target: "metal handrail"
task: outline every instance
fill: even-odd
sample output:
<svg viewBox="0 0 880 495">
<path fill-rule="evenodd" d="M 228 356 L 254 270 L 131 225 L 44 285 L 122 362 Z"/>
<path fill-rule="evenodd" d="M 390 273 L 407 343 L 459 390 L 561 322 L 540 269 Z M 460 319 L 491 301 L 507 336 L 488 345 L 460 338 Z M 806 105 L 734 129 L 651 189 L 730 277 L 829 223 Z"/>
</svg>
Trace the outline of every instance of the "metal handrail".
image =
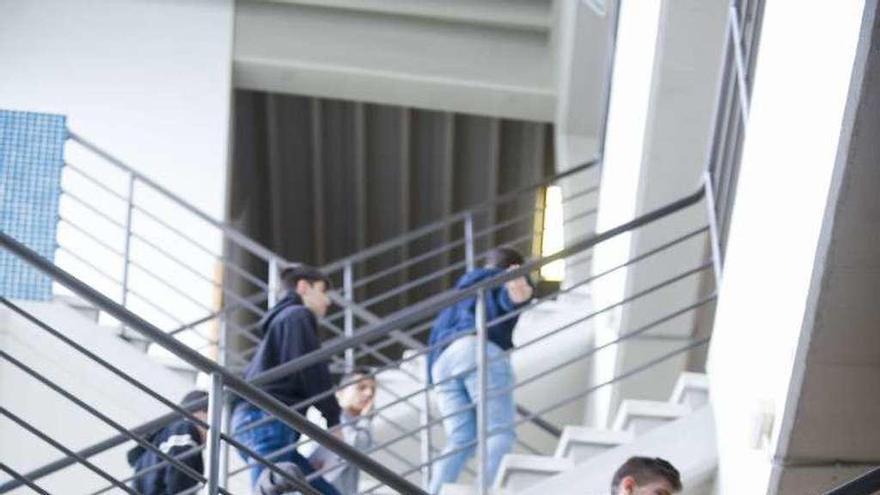
<svg viewBox="0 0 880 495">
<path fill-rule="evenodd" d="M 221 378 L 225 387 L 237 395 L 276 417 L 289 426 L 313 438 L 341 457 L 352 462 L 379 480 L 402 493 L 423 494 L 422 490 L 384 466 L 317 426 L 301 415 L 288 409 L 284 404 L 233 373 L 171 337 L 158 328 L 56 266 L 4 232 L 0 232 L 0 244 L 34 267 L 161 346 L 198 370 Z"/>
</svg>

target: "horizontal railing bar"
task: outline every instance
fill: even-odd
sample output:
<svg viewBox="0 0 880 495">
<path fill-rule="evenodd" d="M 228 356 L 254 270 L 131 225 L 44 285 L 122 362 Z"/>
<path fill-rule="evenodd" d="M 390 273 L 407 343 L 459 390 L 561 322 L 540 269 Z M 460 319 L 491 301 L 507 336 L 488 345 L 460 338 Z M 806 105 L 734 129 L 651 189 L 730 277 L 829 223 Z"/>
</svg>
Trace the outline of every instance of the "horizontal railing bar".
<svg viewBox="0 0 880 495">
<path fill-rule="evenodd" d="M 63 245 L 59 245 L 56 249 L 72 257 L 79 262 L 87 266 L 107 280 L 117 285 L 121 286 L 122 282 L 95 265 L 95 264 L 79 255 Z"/>
<path fill-rule="evenodd" d="M 63 215 L 59 215 L 58 220 L 69 226 L 82 235 L 111 253 L 121 258 L 125 258 L 125 254 L 114 247 L 109 245 L 106 241 L 100 239 L 95 235 L 80 227 Z"/>
<path fill-rule="evenodd" d="M 588 169 L 601 162 L 598 157 L 551 177 L 526 186 L 521 187 L 469 208 L 468 210 L 453 214 L 445 218 L 420 227 L 400 237 L 380 243 L 355 254 L 325 265 L 323 269 L 328 272 L 339 270 L 348 262 L 355 263 L 370 258 L 391 248 L 418 238 L 428 233 L 461 220 L 466 216 L 516 198 L 525 192 L 531 191 Z"/>
<path fill-rule="evenodd" d="M 405 261 L 366 277 L 359 279 L 352 287 L 356 289 L 380 279 L 386 276 L 423 261 L 456 248 L 465 244 L 465 239 L 459 239 L 443 245 L 442 247 L 436 248 L 408 259 Z"/>
<path fill-rule="evenodd" d="M 69 456 L 76 458 L 77 461 L 88 469 L 124 491 L 133 495 L 139 495 L 139 494 L 108 474 L 108 473 L 86 459 L 77 455 L 77 454 L 27 422 L 4 407 L 0 405 L 0 415 L 5 416 L 33 435 L 37 437 L 54 448 Z"/>
<path fill-rule="evenodd" d="M 599 389 L 643 372 L 667 360 L 706 344 L 710 341 L 710 337 L 695 340 L 695 341 L 687 345 L 653 359 L 646 363 L 621 374 L 605 382 L 590 387 L 537 411 L 532 414 L 542 415 L 566 405 L 594 392 Z M 525 418 L 514 421 L 513 427 L 521 423 L 528 420 L 528 418 Z"/>
<path fill-rule="evenodd" d="M 130 200 L 124 195 L 114 190 L 105 184 L 96 179 L 74 164 L 65 161 L 64 165 L 66 169 L 73 171 L 79 176 L 111 195 L 120 200 L 127 203 Z"/>
<path fill-rule="evenodd" d="M 414 288 L 432 281 L 441 276 L 466 266 L 467 260 L 463 260 L 408 282 L 360 303 L 359 304 L 364 307 L 369 307 Z"/>
<path fill-rule="evenodd" d="M 360 279 L 353 287 L 358 288 L 362 286 L 391 274 L 402 269 L 451 250 L 465 244 L 465 239 L 462 238 L 446 243 L 442 246 L 408 259 L 398 264 L 366 277 Z M 544 208 L 538 207 L 513 219 L 506 220 L 506 223 L 499 224 L 494 231 L 491 227 L 479 232 L 475 235 L 475 239 L 492 232 L 502 229 L 517 222 L 532 219 L 537 212 L 543 211 Z M 596 188 L 592 190 L 587 190 L 577 194 L 571 198 L 574 199 L 589 192 L 593 192 Z"/>
<path fill-rule="evenodd" d="M 604 349 L 631 339 L 648 331 L 660 325 L 701 307 L 715 300 L 716 296 L 714 294 L 694 303 L 642 326 L 635 330 L 621 334 L 618 338 L 578 354 L 561 363 L 558 363 L 551 367 L 533 375 L 523 380 L 519 380 L 516 384 L 501 392 L 502 393 L 511 391 L 538 380 L 566 366 L 582 360 L 595 354 Z"/>
<path fill-rule="evenodd" d="M 199 218 L 218 229 L 227 237 L 235 243 L 266 261 L 277 258 L 269 249 L 259 244 L 228 225 L 211 217 L 193 205 L 147 177 L 136 171 L 117 158 L 72 131 L 68 130 L 68 137 L 118 168 L 132 175 L 136 180 L 145 184 Z"/>
<path fill-rule="evenodd" d="M 204 356 L 182 344 L 150 323 L 59 268 L 38 254 L 14 239 L 4 232 L 0 232 L 0 244 L 37 269 L 50 276 L 63 285 L 96 305 L 174 354 L 200 371 L 207 373 L 215 373 L 222 377 L 230 391 L 251 402 L 296 430 L 315 439 L 341 457 L 350 460 L 355 459 L 354 463 L 391 487 L 405 493 L 424 494 L 422 490 L 363 454 L 294 411 L 288 410 L 283 403 Z"/>
<path fill-rule="evenodd" d="M 117 220 L 113 218 L 81 198 L 67 190 L 62 190 L 62 197 L 67 197 L 71 199 L 75 202 L 93 213 L 124 232 L 126 231 L 126 226 Z"/>
<path fill-rule="evenodd" d="M 225 307 L 212 313 L 200 318 L 167 333 L 170 335 L 174 335 L 194 326 L 200 325 L 219 317 L 224 316 L 231 312 L 241 308 L 241 306 L 237 303 Z M 255 304 L 266 299 L 267 295 L 262 291 L 250 296 L 243 298 Z"/>
<path fill-rule="evenodd" d="M 223 257 L 209 248 L 191 238 L 185 233 L 160 218 L 137 203 L 133 203 L 132 208 L 142 214 L 149 219 L 172 233 L 192 246 L 197 248 L 206 254 L 214 258 L 220 259 Z"/>
<path fill-rule="evenodd" d="M 199 278 L 217 288 L 223 289 L 224 295 L 231 295 L 235 293 L 225 288 L 221 284 L 194 269 L 186 263 L 169 252 L 136 232 L 132 230 L 131 234 L 133 239 L 143 243 L 177 265 L 183 268 Z M 268 285 L 263 281 L 249 273 L 245 270 L 232 263 L 227 261 L 223 258 L 215 257 L 215 260 L 220 262 L 222 266 L 233 268 L 250 282 L 259 286 L 263 291 L 268 290 Z"/>
</svg>

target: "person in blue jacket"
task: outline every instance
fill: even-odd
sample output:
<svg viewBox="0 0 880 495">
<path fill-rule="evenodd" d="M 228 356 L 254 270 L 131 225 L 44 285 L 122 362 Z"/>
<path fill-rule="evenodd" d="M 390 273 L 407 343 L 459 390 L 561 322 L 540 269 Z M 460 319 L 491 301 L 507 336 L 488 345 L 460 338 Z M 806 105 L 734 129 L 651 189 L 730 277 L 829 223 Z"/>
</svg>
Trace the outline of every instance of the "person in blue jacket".
<svg viewBox="0 0 880 495">
<path fill-rule="evenodd" d="M 199 481 L 181 469 L 168 463 L 157 452 L 139 445 L 127 452 L 128 463 L 135 471 L 135 476 L 130 485 L 137 492 L 143 495 L 174 495 L 199 486 Z M 182 464 L 191 468 L 201 475 L 204 468 L 201 447 L 205 441 L 205 429 L 186 418 L 181 418 L 147 436 L 146 440 L 164 454 L 176 459 Z M 207 392 L 196 390 L 186 394 L 180 404 L 184 406 L 207 399 Z M 193 416 L 204 421 L 207 416 L 207 409 L 193 411 Z"/>
<path fill-rule="evenodd" d="M 316 268 L 303 264 L 295 264 L 281 271 L 281 282 L 286 295 L 264 316 L 260 326 L 264 334 L 255 354 L 244 371 L 244 378 L 249 381 L 261 373 L 289 362 L 319 349 L 320 345 L 317 333 L 317 319 L 324 316 L 331 303 L 326 293 L 330 286 L 330 280 Z M 300 433 L 277 419 L 265 419 L 270 415 L 248 402 L 241 400 L 234 407 L 231 424 L 234 437 L 256 453 L 274 462 L 293 462 L 306 476 L 314 471 L 308 460 L 295 449 L 289 448 L 300 438 Z M 261 389 L 289 407 L 334 388 L 327 362 L 321 362 L 269 383 L 260 385 Z M 338 424 L 341 410 L 334 395 L 329 394 L 313 404 L 322 414 L 329 429 Z M 322 477 L 318 477 L 310 484 L 325 495 L 338 495 L 338 491 Z M 255 486 L 265 466 L 248 457 L 247 452 L 239 451 L 246 462 L 256 462 L 251 469 L 251 483 Z M 309 407 L 300 407 L 297 411 L 304 415 Z"/>
<path fill-rule="evenodd" d="M 476 411 L 472 407 L 456 414 L 452 414 L 474 404 L 478 395 L 476 365 L 476 339 L 474 332 L 476 325 L 476 298 L 469 298 L 443 310 L 438 316 L 432 328 L 429 341 L 430 351 L 428 365 L 431 379 L 435 386 L 437 404 L 442 416 L 447 441 L 442 458 L 436 463 L 429 489 L 432 494 L 438 493 L 443 484 L 455 482 L 463 468 L 476 449 Z M 513 425 L 516 410 L 512 390 L 500 392 L 514 384 L 514 377 L 509 358 L 505 351 L 513 347 L 512 335 L 518 316 L 511 313 L 531 300 L 534 289 L 527 277 L 520 277 L 487 291 L 485 297 L 485 310 L 488 327 L 487 357 L 490 361 L 487 375 L 489 392 L 497 394 L 487 402 L 487 427 L 489 431 L 499 430 L 487 438 L 486 479 L 493 480 L 504 455 L 512 450 L 516 437 Z M 456 284 L 456 289 L 465 289 L 505 271 L 519 267 L 524 261 L 522 255 L 510 248 L 497 248 L 488 253 L 484 267 L 475 269 L 463 275 Z"/>
</svg>

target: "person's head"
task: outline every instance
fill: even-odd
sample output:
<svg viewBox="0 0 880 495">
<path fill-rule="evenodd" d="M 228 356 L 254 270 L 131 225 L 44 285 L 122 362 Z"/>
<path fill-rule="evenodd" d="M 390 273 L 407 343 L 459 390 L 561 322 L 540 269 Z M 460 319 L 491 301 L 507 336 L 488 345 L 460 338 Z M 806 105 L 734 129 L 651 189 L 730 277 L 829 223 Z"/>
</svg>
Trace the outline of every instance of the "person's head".
<svg viewBox="0 0 880 495">
<path fill-rule="evenodd" d="M 296 293 L 302 300 L 304 305 L 319 317 L 325 316 L 331 303 L 327 293 L 331 286 L 329 278 L 318 269 L 306 264 L 297 263 L 289 266 L 282 271 L 280 276 L 283 289 L 289 293 Z"/>
<path fill-rule="evenodd" d="M 375 396 L 376 386 L 376 381 L 369 368 L 361 367 L 357 367 L 350 372 L 345 374 L 340 382 L 350 384 L 337 391 L 336 396 L 341 408 L 353 416 L 358 416 L 364 413 L 366 408 L 371 404 Z"/>
<path fill-rule="evenodd" d="M 500 247 L 492 250 L 487 254 L 484 265 L 486 268 L 507 269 L 516 266 L 521 266 L 524 262 L 524 258 L 517 250 L 507 247 Z"/>
<path fill-rule="evenodd" d="M 208 403 L 208 393 L 202 390 L 192 390 L 185 395 L 180 402 L 181 407 L 191 411 L 192 415 L 203 421 L 207 421 Z M 207 430 L 200 425 L 196 425 L 204 440 L 206 431 Z M 189 409 L 190 406 L 198 403 L 200 404 L 196 410 Z"/>
<path fill-rule="evenodd" d="M 667 461 L 661 458 L 639 457 L 632 457 L 619 467 L 612 480 L 612 495 L 669 495 L 679 492 L 682 488 L 682 484 L 678 470 Z"/>
</svg>

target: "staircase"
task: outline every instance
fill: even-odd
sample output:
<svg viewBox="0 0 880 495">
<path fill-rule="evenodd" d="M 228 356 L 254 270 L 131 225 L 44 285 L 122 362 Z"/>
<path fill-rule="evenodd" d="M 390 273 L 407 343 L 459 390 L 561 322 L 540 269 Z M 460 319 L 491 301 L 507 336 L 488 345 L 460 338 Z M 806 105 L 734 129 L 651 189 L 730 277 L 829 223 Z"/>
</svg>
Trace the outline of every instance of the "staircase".
<svg viewBox="0 0 880 495">
<path fill-rule="evenodd" d="M 591 283 L 617 270 L 642 261 L 706 233 L 702 226 L 606 271 L 567 281 L 564 288 L 552 291 L 523 309 L 510 354 L 519 379 L 516 394 L 519 410 L 517 451 L 504 460 L 495 490 L 517 493 L 554 482 L 611 453 L 636 446 L 700 412 L 703 377 L 685 374 L 670 402 L 622 401 L 611 430 L 590 430 L 577 426 L 555 426 L 582 424 L 587 398 L 594 391 L 637 373 L 648 372 L 658 359 L 639 370 L 626 370 L 609 383 L 590 384 L 588 362 L 597 352 L 636 337 L 715 300 L 713 295 L 697 301 L 680 301 L 681 306 L 663 315 L 650 315 L 654 320 L 599 346 L 592 339 L 594 318 L 711 268 L 706 262 L 606 308 L 594 308 L 590 296 Z M 477 290 L 428 292 L 405 309 L 381 317 L 370 310 L 370 302 L 357 297 L 357 283 L 405 268 L 426 255 L 420 252 L 398 266 L 354 276 L 355 267 L 422 236 L 461 223 L 464 232 L 462 260 L 450 262 L 459 271 L 477 265 L 482 254 L 475 251 L 474 239 L 505 225 L 494 225 L 483 231 L 474 231 L 474 211 L 468 210 L 325 267 L 330 274 L 341 278 L 340 291 L 332 296 L 341 309 L 321 322 L 330 334 L 346 338 L 327 341 L 329 346 L 317 352 L 339 369 L 366 358 L 378 361 L 379 400 L 373 415 L 377 448 L 350 461 L 364 466 L 361 493 L 385 493 L 392 487 L 407 487 L 403 493 L 417 493 L 442 447 L 440 421 L 424 379 L 425 337 L 438 310 Z M 253 328 L 230 316 L 244 312 L 256 318 L 275 297 L 277 274 L 287 261 L 223 225 L 211 220 L 180 199 L 170 196 L 182 208 L 218 231 L 226 242 L 233 242 L 266 261 L 269 277 L 264 281 L 256 274 L 240 271 L 238 275 L 250 277 L 261 290 L 248 297 L 230 291 L 203 272 L 195 273 L 224 294 L 222 307 L 213 309 L 202 300 L 199 311 L 160 315 L 168 325 L 158 329 L 149 316 L 145 323 L 127 310 L 149 295 L 139 286 L 126 281 L 128 271 L 140 267 L 137 257 L 124 253 L 121 292 L 95 290 L 92 286 L 65 278 L 69 275 L 44 260 L 30 260 L 78 295 L 47 306 L 30 308 L 29 316 L 37 321 L 53 321 L 49 315 L 56 308 L 76 314 L 75 325 L 108 338 L 123 337 L 115 343 L 128 348 L 118 355 L 142 356 L 144 349 L 155 359 L 149 366 L 159 366 L 156 376 L 173 376 L 177 387 L 156 386 L 151 389 L 172 401 L 196 381 L 209 386 L 222 398 L 224 387 L 239 393 L 254 393 L 250 384 L 234 382 L 234 374 L 249 358 L 254 346 L 233 347 L 232 338 L 254 341 Z M 506 277 L 529 273 L 557 260 L 581 260 L 593 245 L 701 203 L 703 190 L 691 194 L 606 233 L 585 236 L 554 255 L 534 259 L 516 272 L 486 282 L 497 285 Z M 217 436 L 217 446 L 206 453 L 211 458 L 226 458 L 220 492 L 246 490 L 244 468 L 235 455 L 215 453 L 217 448 L 229 448 L 219 415 L 210 422 Z M 59 472 L 81 461 L 68 454 L 62 463 L 33 472 L 34 464 L 25 465 L 26 477 L 41 481 L 45 472 Z M 108 449 L 99 445 L 119 445 L 132 439 L 123 431 L 110 443 L 70 445 L 92 456 Z M 534 193 L 545 182 L 506 195 L 478 207 L 484 209 Z M 151 241 L 131 223 L 122 237 L 154 244 L 168 252 L 176 246 Z M 185 271 L 178 268 L 152 274 L 167 288 Z M 79 137 L 77 141 L 118 167 L 125 166 Z M 549 182 L 567 180 L 592 166 L 588 164 L 552 178 Z M 704 340 L 687 344 L 661 360 L 688 352 L 708 342 Z M 127 168 L 133 182 L 146 184 L 161 192 L 163 188 Z M 131 476 L 125 467 L 115 467 L 109 479 L 124 480 Z M 411 283 L 449 278 L 447 269 Z M 304 428 L 294 413 L 278 411 L 278 416 Z M 320 431 L 303 442 L 334 442 Z M 227 271 L 241 270 L 231 260 L 216 256 Z M 408 348 L 400 359 L 390 354 L 389 349 L 402 345 Z M 129 357 L 119 367 L 125 372 L 142 357 Z M 596 190 L 590 187 L 569 196 L 579 200 Z M 272 410 L 269 403 L 254 397 L 254 403 Z M 533 222 L 531 214 L 515 221 Z M 355 344 L 350 338 L 371 335 Z M 7 248 L 15 247 L 12 239 L 3 241 Z M 6 493 L 11 485 L 0 485 L 0 493 Z M 129 209 L 138 208 L 129 195 Z M 169 288 L 171 297 L 182 296 Z M 563 397 L 568 388 L 576 393 Z M 444 247 L 450 251 L 461 243 Z"/>
</svg>

